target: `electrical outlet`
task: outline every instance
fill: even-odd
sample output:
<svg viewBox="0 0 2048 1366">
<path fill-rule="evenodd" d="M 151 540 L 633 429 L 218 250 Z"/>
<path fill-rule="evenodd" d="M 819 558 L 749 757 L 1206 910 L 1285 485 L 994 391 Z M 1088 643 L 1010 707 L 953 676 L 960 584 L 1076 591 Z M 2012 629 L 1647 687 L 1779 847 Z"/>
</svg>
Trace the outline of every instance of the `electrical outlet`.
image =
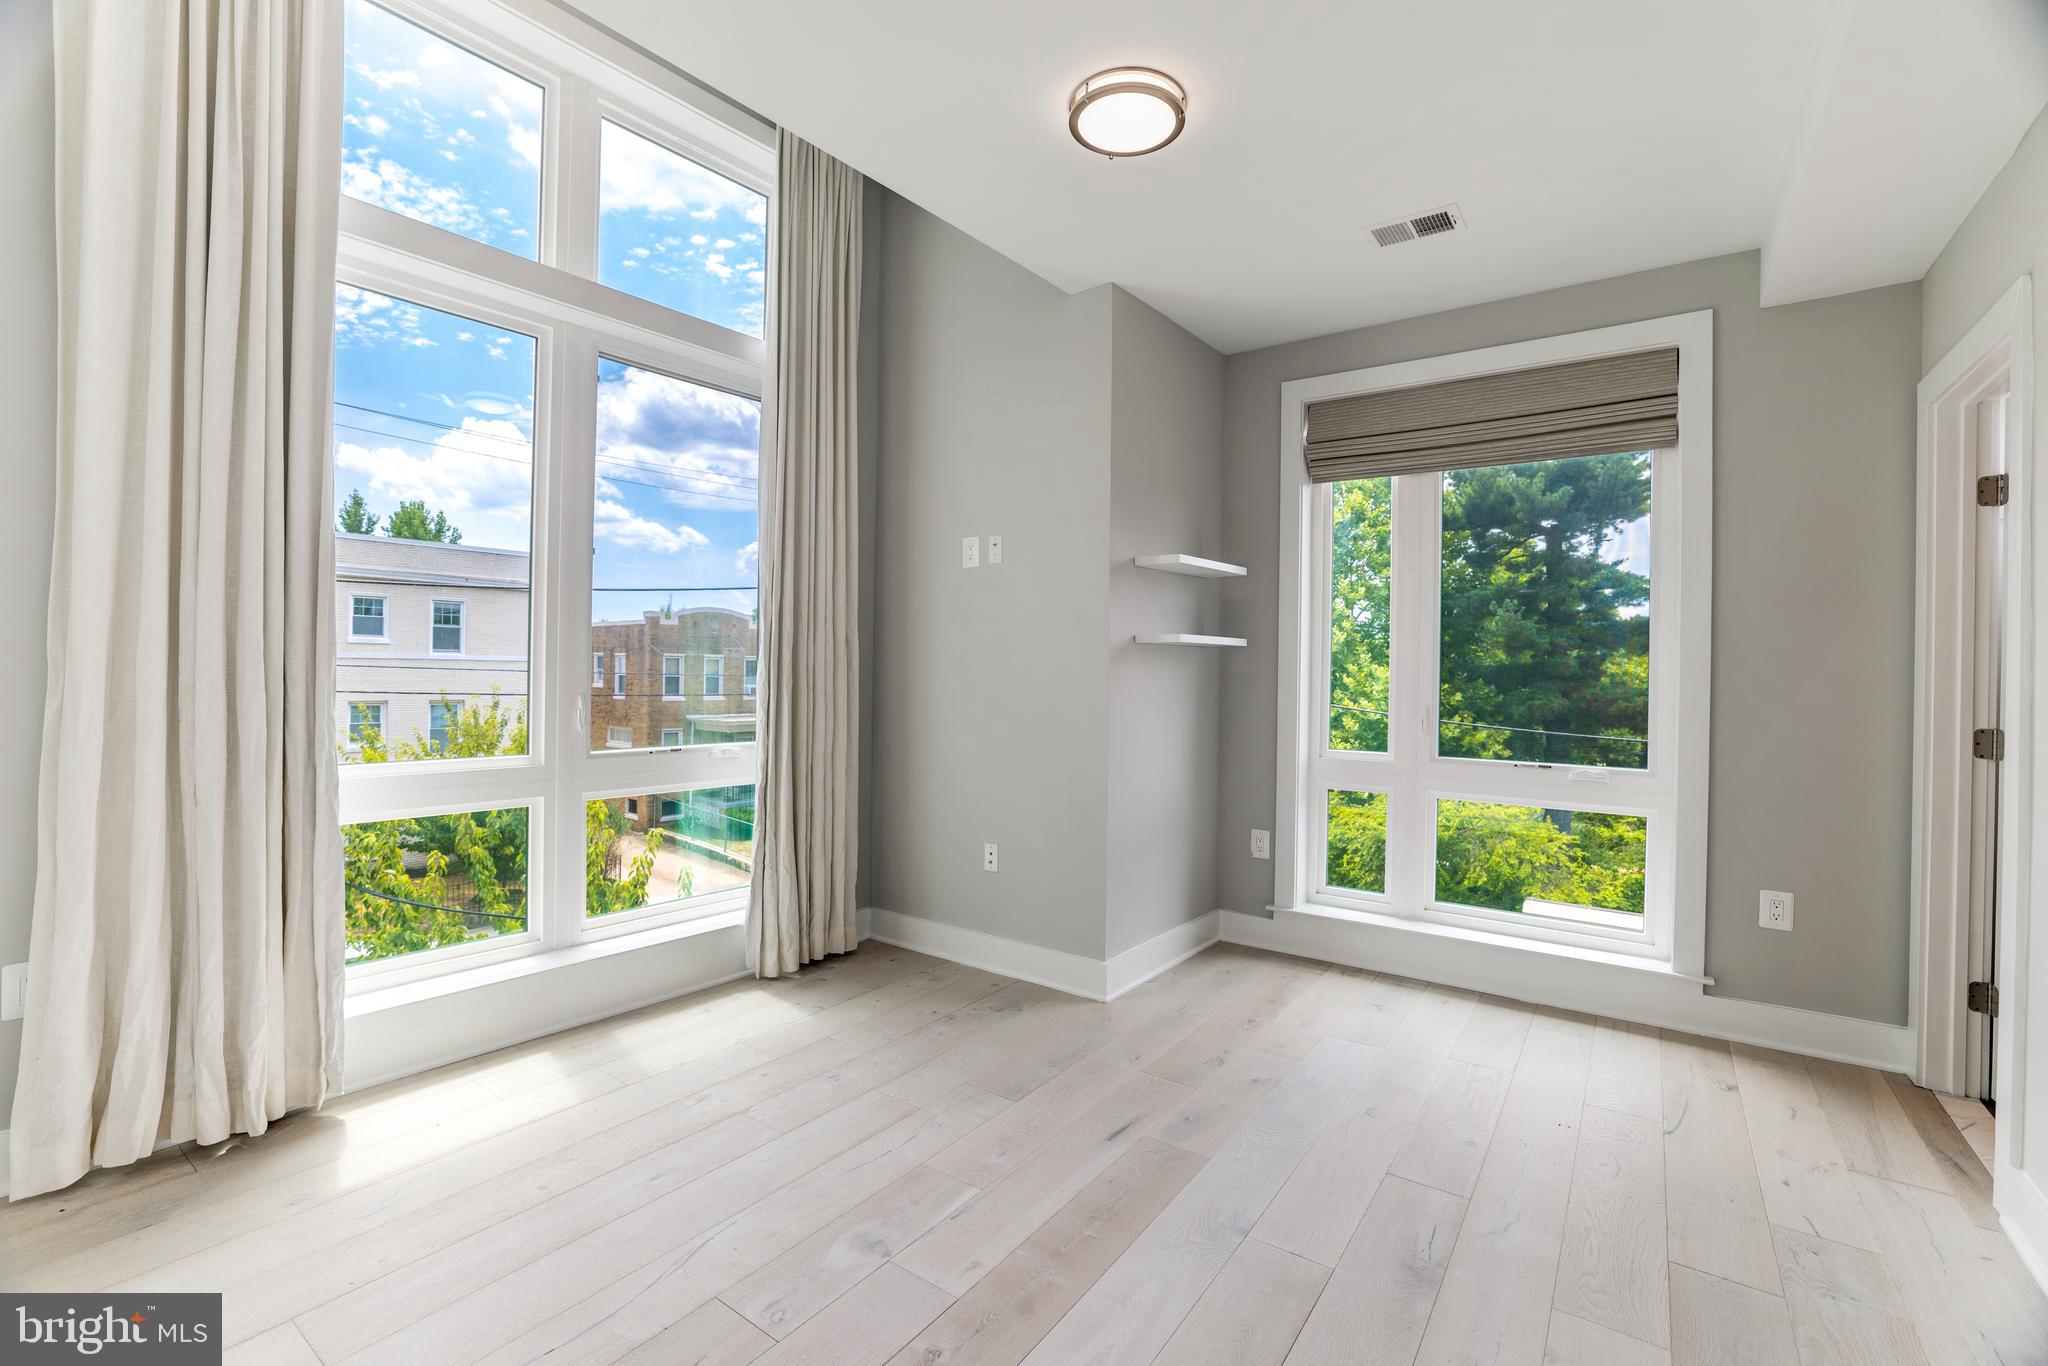
<svg viewBox="0 0 2048 1366">
<path fill-rule="evenodd" d="M 1254 858 L 1261 859 L 1270 859 L 1270 832 L 1262 829 L 1254 829 L 1251 833 L 1251 853 Z"/>
<path fill-rule="evenodd" d="M 998 847 L 996 843 L 991 842 L 984 845 L 983 862 L 983 868 L 985 872 L 994 873 L 998 871 Z"/>
<path fill-rule="evenodd" d="M 17 963 L 0 968 L 0 1020 L 20 1019 L 24 1017 L 29 968 L 29 963 Z"/>
<path fill-rule="evenodd" d="M 980 545 L 980 538 L 975 536 L 963 538 L 962 547 L 962 567 L 968 569 L 977 568 L 981 564 Z"/>
<path fill-rule="evenodd" d="M 1768 890 L 1760 892 L 1759 925 L 1764 928 L 1783 931 L 1792 931 L 1794 921 L 1794 897 L 1792 893 Z"/>
<path fill-rule="evenodd" d="M 988 544 L 987 553 L 987 563 L 992 566 L 1003 563 L 1003 537 L 999 534 L 992 534 L 987 539 Z"/>
</svg>

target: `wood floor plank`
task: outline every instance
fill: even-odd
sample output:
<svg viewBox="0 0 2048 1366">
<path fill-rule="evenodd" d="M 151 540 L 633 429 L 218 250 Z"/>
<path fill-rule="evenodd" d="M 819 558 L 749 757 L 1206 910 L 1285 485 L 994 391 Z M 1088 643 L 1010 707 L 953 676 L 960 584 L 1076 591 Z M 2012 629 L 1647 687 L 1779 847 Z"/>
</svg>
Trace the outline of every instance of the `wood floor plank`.
<svg viewBox="0 0 2048 1366">
<path fill-rule="evenodd" d="M 895 1358 L 890 1366 L 1015 1366 L 1117 1258 L 1203 1165 L 1203 1157 L 1147 1137 L 1136 1144 L 1040 1227 L 1015 1251 L 991 1269 Z"/>
<path fill-rule="evenodd" d="M 720 1298 L 758 1328 L 776 1338 L 784 1338 L 968 1200 L 975 1189 L 923 1165 L 724 1292 Z"/>
<path fill-rule="evenodd" d="M 1358 1042 L 1378 1046 L 1386 1044 L 1424 995 L 1427 984 L 1383 974 L 1371 981 L 1363 988 L 1358 999 L 1330 1029 L 1331 1034 Z"/>
<path fill-rule="evenodd" d="M 1206 1075 L 1183 1103 L 1164 1113 L 1148 1127 L 1152 1135 L 1197 1153 L 1213 1155 L 1235 1134 L 1245 1119 L 1297 1065 L 1292 1059 L 1254 1048 L 1245 1048 L 1231 1053 L 1220 1066 Z"/>
<path fill-rule="evenodd" d="M 1125 1087 L 1098 1102 L 896 1259 L 906 1268 L 953 1294 L 961 1293 L 1020 1246 L 1042 1224 L 1137 1142 L 1152 1119 L 1181 1102 L 1187 1088 L 1163 1079 L 1142 1074 Z"/>
<path fill-rule="evenodd" d="M 1154 1360 L 1154 1366 L 1277 1366 L 1285 1359 L 1332 1270 L 1247 1236 L 1225 1264 Z"/>
<path fill-rule="evenodd" d="M 1672 1359 L 1675 1366 L 1727 1366 L 1728 1362 L 1750 1366 L 1800 1366 L 1788 1308 L 1785 1299 L 1674 1263 L 1670 1267 L 1670 1295 L 1672 1310 Z"/>
<path fill-rule="evenodd" d="M 227 1348 L 220 1358 L 223 1366 L 321 1366 L 320 1360 L 294 1325 L 287 1322 L 243 1343 Z"/>
<path fill-rule="evenodd" d="M 1664 1348 L 1651 1346 L 1625 1334 L 1558 1310 L 1553 1312 L 1542 1359 L 1543 1366 L 1668 1366 L 1670 1355 Z"/>
<path fill-rule="evenodd" d="M 1993 1168 L 1995 1160 L 1995 1122 L 1982 1102 L 1971 1098 L 1937 1095 L 1937 1100 L 1987 1172 Z"/>
<path fill-rule="evenodd" d="M 1732 1058 L 1724 1042 L 1666 1031 L 1660 1045 L 1663 1070 L 1667 1231 L 1669 1260 L 1775 1294 L 1780 1290 L 1779 1274 Z"/>
<path fill-rule="evenodd" d="M 1432 990 L 1415 1003 L 1368 1069 L 1367 1075 L 1263 1214 L 1254 1233 L 1265 1242 L 1333 1267 L 1348 1244 L 1382 1176 L 1407 1142 L 1445 1060 L 1474 1008 L 1474 999 L 1463 993 Z"/>
<path fill-rule="evenodd" d="M 1602 1018 L 1595 1023 L 1587 1091 L 1587 1104 L 1662 1123 L 1662 1078 L 1659 1042 L 1661 1032 L 1650 1026 Z"/>
<path fill-rule="evenodd" d="M 1654 1121 L 1586 1105 L 1575 1160 L 1569 1209 L 1553 1304 L 1557 1310 L 1662 1350 L 1670 1344 L 1663 1138 L 1661 1125 Z"/>
<path fill-rule="evenodd" d="M 952 1299 L 944 1292 L 890 1262 L 882 1267 L 755 1361 L 761 1366 L 879 1366 L 943 1312 Z"/>
<path fill-rule="evenodd" d="M 1212 1072 L 1221 1067 L 1236 1051 L 1252 1046 L 1268 1025 L 1274 1022 L 1296 997 L 1310 991 L 1326 973 L 1287 961 L 1271 963 L 1235 997 L 1221 1005 L 1203 1025 L 1146 1067 L 1148 1071 L 1186 1085 L 1197 1086 Z"/>
<path fill-rule="evenodd" d="M 714 1299 L 640 1346 L 617 1359 L 618 1366 L 745 1366 L 773 1347 L 776 1341 L 721 1302 Z"/>
<path fill-rule="evenodd" d="M 1333 968 L 1297 990 L 1274 1018 L 1251 1038 L 1251 1046 L 1295 1060 L 1304 1059 L 1319 1041 L 1338 1023 L 1361 998 L 1372 976 L 1349 969 Z"/>
<path fill-rule="evenodd" d="M 1855 1363 L 1860 1366 L 1924 1366 L 1929 1361 L 1911 1318 L 1902 1307 L 1901 1288 L 1881 1255 L 1780 1227 L 1774 1232 L 1796 1347 L 1803 1362 Z"/>
<path fill-rule="evenodd" d="M 1935 1093 L 1914 1085 L 1908 1077 L 1889 1072 L 1883 1076 L 1907 1118 L 1946 1180 L 1945 1190 L 1957 1200 L 1979 1228 L 1998 1229 L 2000 1220 L 1992 1204 L 1992 1180 L 1988 1167 L 1975 1152 Z"/>
<path fill-rule="evenodd" d="M 1050 1080 L 929 1161 L 929 1165 L 975 1187 L 986 1187 L 1019 1164 L 1080 1112 L 1140 1080 L 1137 1071 L 1091 1054 Z"/>
<path fill-rule="evenodd" d="M 1564 1233 L 1590 1050 L 1590 1037 L 1541 1029 L 1526 1040 L 1417 1358 L 1420 1363 L 1539 1360 L 1548 1334 L 1552 1294 Z"/>
<path fill-rule="evenodd" d="M 1388 1169 L 1390 1173 L 1466 1198 L 1470 1195 L 1513 1074 L 1453 1058 L 1443 1066 L 1405 1144 Z"/>
<path fill-rule="evenodd" d="M 1876 1231 L 1876 1242 L 1929 1360 L 1997 1366 L 2020 1361 L 2048 1361 L 2048 1302 L 2029 1276 L 2013 1276 L 1983 1240 L 1983 1231 L 1954 1196 L 1859 1173 L 1851 1178 Z"/>
<path fill-rule="evenodd" d="M 1804 1061 L 1846 1163 L 1852 1169 L 1938 1190 L 1950 1190 L 1948 1178 L 1907 1116 L 1891 1086 L 1879 1072 L 1843 1063 L 1811 1058 Z"/>
<path fill-rule="evenodd" d="M 1450 1058 L 1512 1073 L 1521 1053 L 1532 1019 L 1532 1008 L 1499 998 L 1483 997 L 1477 1001 L 1473 1012 L 1451 1051 Z"/>
<path fill-rule="evenodd" d="M 1044 1366 L 1104 1366 L 1151 1359 L 1253 1227 L 1261 1212 L 1362 1078 L 1372 1050 L 1347 1040 L 1326 1038 L 1259 1107 L 1229 1144 L 1218 1153 L 1045 1338 L 1026 1360 Z"/>
<path fill-rule="evenodd" d="M 1287 1366 L 1406 1366 L 1416 1355 L 1459 1231 L 1467 1202 L 1435 1189 L 1390 1176 L 1381 1181 L 1356 1230 L 1286 1359 Z"/>
<path fill-rule="evenodd" d="M 1745 1119 L 1767 1216 L 1776 1224 L 1872 1251 L 1881 1249 L 1801 1058 L 1743 1044 L 1731 1045 Z"/>
</svg>

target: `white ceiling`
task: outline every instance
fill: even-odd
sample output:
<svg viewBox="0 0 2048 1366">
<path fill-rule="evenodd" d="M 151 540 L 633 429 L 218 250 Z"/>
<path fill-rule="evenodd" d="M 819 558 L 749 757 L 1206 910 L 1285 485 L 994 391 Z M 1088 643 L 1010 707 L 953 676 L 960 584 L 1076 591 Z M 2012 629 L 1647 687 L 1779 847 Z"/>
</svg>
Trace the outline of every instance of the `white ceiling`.
<svg viewBox="0 0 2048 1366">
<path fill-rule="evenodd" d="M 648 0 L 574 0 L 580 9 L 1069 291 L 1115 281 L 1226 352 L 1747 249 L 1764 248 L 1769 303 L 1919 278 L 2048 98 L 2048 0 L 1150 0 L 939 3 L 935 0 L 755 0 L 739 6 Z M 1187 133 L 1148 158 L 1113 163 L 1084 153 L 1065 132 L 1065 98 L 1080 77 L 1121 62 L 1160 66 L 1190 88 Z M 1459 234 L 1383 250 L 1366 227 L 1456 202 L 1469 222 Z"/>
</svg>

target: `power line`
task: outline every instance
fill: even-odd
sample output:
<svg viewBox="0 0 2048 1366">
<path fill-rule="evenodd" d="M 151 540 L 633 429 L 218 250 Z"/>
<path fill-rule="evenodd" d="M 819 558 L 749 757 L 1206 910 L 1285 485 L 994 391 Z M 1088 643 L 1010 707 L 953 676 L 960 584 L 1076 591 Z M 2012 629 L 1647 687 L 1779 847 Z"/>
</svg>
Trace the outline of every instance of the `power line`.
<svg viewBox="0 0 2048 1366">
<path fill-rule="evenodd" d="M 1595 734 L 1512 726 L 1496 723 L 1481 723 L 1452 720 L 1438 717 L 1439 726 L 1498 730 L 1560 738 L 1580 738 L 1592 740 L 1647 745 L 1647 738 Z M 1390 719 L 1390 713 L 1381 710 L 1332 702 L 1332 709 L 1356 712 Z"/>
</svg>

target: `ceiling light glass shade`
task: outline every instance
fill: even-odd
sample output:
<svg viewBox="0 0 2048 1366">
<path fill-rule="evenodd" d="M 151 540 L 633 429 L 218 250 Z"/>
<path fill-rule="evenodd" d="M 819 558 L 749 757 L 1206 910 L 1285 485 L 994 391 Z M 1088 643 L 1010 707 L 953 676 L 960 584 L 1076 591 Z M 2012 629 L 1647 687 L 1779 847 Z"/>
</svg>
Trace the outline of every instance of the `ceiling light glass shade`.
<svg viewBox="0 0 2048 1366">
<path fill-rule="evenodd" d="M 1069 131 L 1083 147 L 1111 158 L 1136 156 L 1159 150 L 1176 139 L 1185 125 L 1186 89 L 1163 72 L 1141 67 L 1120 67 L 1102 71 L 1081 82 L 1070 99 Z"/>
</svg>

